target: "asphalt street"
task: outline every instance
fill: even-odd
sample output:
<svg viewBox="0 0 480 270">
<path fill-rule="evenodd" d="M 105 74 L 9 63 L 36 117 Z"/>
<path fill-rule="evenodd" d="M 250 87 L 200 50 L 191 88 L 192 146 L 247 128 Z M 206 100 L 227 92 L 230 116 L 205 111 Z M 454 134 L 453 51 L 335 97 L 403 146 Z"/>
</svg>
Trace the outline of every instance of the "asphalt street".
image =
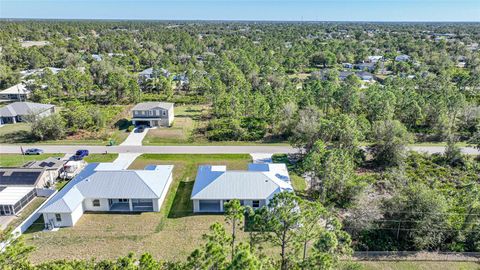
<svg viewBox="0 0 480 270">
<path fill-rule="evenodd" d="M 239 154 L 262 153 L 295 153 L 299 151 L 291 146 L 279 145 L 267 145 L 245 146 L 129 146 L 125 145 L 115 146 L 92 146 L 70 145 L 23 145 L 23 149 L 32 148 L 38 148 L 42 149 L 47 153 L 69 153 L 73 154 L 77 149 L 86 149 L 93 153 L 148 153 L 171 154 Z M 432 154 L 435 153 L 443 153 L 446 148 L 442 146 L 409 146 L 410 150 Z M 21 153 L 21 145 L 0 145 L 0 153 Z M 462 153 L 473 155 L 480 154 L 479 150 L 472 147 L 461 147 Z"/>
</svg>

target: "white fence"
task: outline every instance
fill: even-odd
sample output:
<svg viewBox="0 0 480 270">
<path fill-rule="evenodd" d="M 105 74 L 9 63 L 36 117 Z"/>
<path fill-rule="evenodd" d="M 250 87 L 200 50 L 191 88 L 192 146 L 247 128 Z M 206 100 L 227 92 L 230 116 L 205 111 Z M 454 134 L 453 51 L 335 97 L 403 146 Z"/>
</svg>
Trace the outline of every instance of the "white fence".
<svg viewBox="0 0 480 270">
<path fill-rule="evenodd" d="M 29 216 L 18 226 L 12 231 L 13 237 L 13 239 L 15 239 L 22 235 L 40 216 L 39 210 L 58 192 L 57 190 L 45 189 L 37 189 L 37 195 L 40 196 L 44 197 L 48 197 L 46 201 L 44 202 Z M 7 242 L 4 242 L 0 243 L 0 251 L 3 251 L 9 243 Z"/>
</svg>

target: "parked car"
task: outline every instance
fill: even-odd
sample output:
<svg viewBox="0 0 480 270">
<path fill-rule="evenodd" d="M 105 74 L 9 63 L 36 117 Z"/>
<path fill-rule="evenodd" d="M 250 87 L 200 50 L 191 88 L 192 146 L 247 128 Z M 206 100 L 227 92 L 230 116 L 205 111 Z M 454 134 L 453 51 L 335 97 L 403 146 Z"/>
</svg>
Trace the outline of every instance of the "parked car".
<svg viewBox="0 0 480 270">
<path fill-rule="evenodd" d="M 29 148 L 31 149 L 27 149 L 24 153 L 24 155 L 39 155 L 44 153 L 45 152 L 41 149 L 35 148 Z"/>
<path fill-rule="evenodd" d="M 145 129 L 145 127 L 143 126 L 138 126 L 135 131 L 137 133 L 143 133 Z"/>
<path fill-rule="evenodd" d="M 77 161 L 81 160 L 85 157 L 89 155 L 89 151 L 87 150 L 77 150 L 75 154 L 71 159 Z"/>
</svg>

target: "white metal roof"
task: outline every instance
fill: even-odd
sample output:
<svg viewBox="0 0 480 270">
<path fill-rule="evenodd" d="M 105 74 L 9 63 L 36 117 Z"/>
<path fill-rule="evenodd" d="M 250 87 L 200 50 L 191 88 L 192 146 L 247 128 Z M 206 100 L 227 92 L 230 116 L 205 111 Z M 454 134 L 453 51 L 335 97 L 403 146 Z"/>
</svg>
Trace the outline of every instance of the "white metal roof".
<svg viewBox="0 0 480 270">
<path fill-rule="evenodd" d="M 155 199 L 162 197 L 163 192 L 167 192 L 166 187 L 168 180 L 172 173 L 173 165 L 159 165 L 154 167 L 150 166 L 148 170 L 97 170 L 101 163 L 91 163 L 78 175 L 72 180 L 59 192 L 49 202 L 41 211 L 43 213 L 67 213 L 71 212 L 81 204 L 85 198 L 114 198 Z"/>
<path fill-rule="evenodd" d="M 226 171 L 224 166 L 200 166 L 198 170 L 194 186 L 192 192 L 191 199 L 203 199 L 207 200 L 228 199 L 266 199 L 279 192 L 286 191 L 293 191 L 287 169 L 285 164 L 250 164 L 248 171 Z"/>
<path fill-rule="evenodd" d="M 166 102 L 141 102 L 143 103 L 139 103 L 131 110 L 148 110 L 159 107 L 160 108 L 167 110 L 171 109 L 174 105 L 174 103 Z"/>
<path fill-rule="evenodd" d="M 13 205 L 17 203 L 19 201 L 26 195 L 34 189 L 33 187 L 23 187 L 7 186 L 6 188 L 0 191 L 0 205 Z"/>
<path fill-rule="evenodd" d="M 14 85 L 4 90 L 0 91 L 1 94 L 26 94 L 30 92 L 26 87 L 26 85 L 22 83 L 21 83 Z"/>
</svg>

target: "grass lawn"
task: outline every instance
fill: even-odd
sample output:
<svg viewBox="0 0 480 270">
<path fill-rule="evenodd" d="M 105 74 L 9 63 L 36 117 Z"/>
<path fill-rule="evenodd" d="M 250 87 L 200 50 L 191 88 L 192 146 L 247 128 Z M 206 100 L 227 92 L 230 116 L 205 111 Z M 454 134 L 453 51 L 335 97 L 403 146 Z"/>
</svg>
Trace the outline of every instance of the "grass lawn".
<svg viewBox="0 0 480 270">
<path fill-rule="evenodd" d="M 249 142 L 233 141 L 211 142 L 206 139 L 203 134 L 196 133 L 196 129 L 201 129 L 207 126 L 208 122 L 208 115 L 209 107 L 206 105 L 182 105 L 175 108 L 175 119 L 172 126 L 168 128 L 162 127 L 153 130 L 149 130 L 143 141 L 143 145 L 156 145 L 160 146 L 165 145 L 196 145 L 200 146 L 205 145 L 238 145 L 251 146 L 268 144 L 269 145 L 289 145 L 288 143 L 283 141 L 279 142 Z"/>
<path fill-rule="evenodd" d="M 402 261 L 363 261 L 358 263 L 362 266 L 361 270 L 428 270 L 432 269 L 451 270 L 476 270 L 480 269 L 480 264 L 473 262 L 445 262 L 441 261 L 437 262 L 419 261 L 412 262 Z"/>
<path fill-rule="evenodd" d="M 188 144 L 189 142 L 193 142 L 193 133 L 200 123 L 205 121 L 203 116 L 208 113 L 208 106 L 204 105 L 181 105 L 174 108 L 175 118 L 172 127 L 167 128 L 161 127 L 149 131 L 143 141 L 143 145 L 155 145 L 178 144 Z"/>
<path fill-rule="evenodd" d="M 108 153 L 106 154 L 89 154 L 89 156 L 85 157 L 84 160 L 85 161 L 88 163 L 103 162 L 112 162 L 118 157 L 118 153 Z"/>
<path fill-rule="evenodd" d="M 19 225 L 29 216 L 44 202 L 45 202 L 47 198 L 43 197 L 36 197 L 28 204 L 12 222 L 10 222 L 8 226 L 12 228 L 16 228 Z"/>
<path fill-rule="evenodd" d="M 49 154 L 32 155 L 10 154 L 1 154 L 0 157 L 0 167 L 16 167 L 21 166 L 29 161 L 34 161 L 41 160 L 45 159 L 49 157 L 60 157 L 60 158 L 64 156 L 64 154 L 58 153 L 47 153 Z"/>
<path fill-rule="evenodd" d="M 216 221 L 223 222 L 223 215 L 193 215 L 191 202 L 189 199 L 198 165 L 205 164 L 219 165 L 224 163 L 230 169 L 246 169 L 251 159 L 250 155 L 239 154 L 223 155 L 178 155 L 144 154 L 131 164 L 130 168 L 140 169 L 149 164 L 174 164 L 174 179 L 163 205 L 160 213 L 122 214 L 89 213 L 84 215 L 73 228 L 63 228 L 56 232 L 42 232 L 41 220 L 38 226 L 32 226 L 25 235 L 26 242 L 37 247 L 30 257 L 33 262 L 38 262 L 63 258 L 67 259 L 95 257 L 99 259 L 118 257 L 133 252 L 137 253 L 150 252 L 158 259 L 185 260 L 192 251 L 204 241 L 200 237 L 208 231 L 209 226 Z M 239 238 L 246 237 L 241 232 Z"/>
</svg>

